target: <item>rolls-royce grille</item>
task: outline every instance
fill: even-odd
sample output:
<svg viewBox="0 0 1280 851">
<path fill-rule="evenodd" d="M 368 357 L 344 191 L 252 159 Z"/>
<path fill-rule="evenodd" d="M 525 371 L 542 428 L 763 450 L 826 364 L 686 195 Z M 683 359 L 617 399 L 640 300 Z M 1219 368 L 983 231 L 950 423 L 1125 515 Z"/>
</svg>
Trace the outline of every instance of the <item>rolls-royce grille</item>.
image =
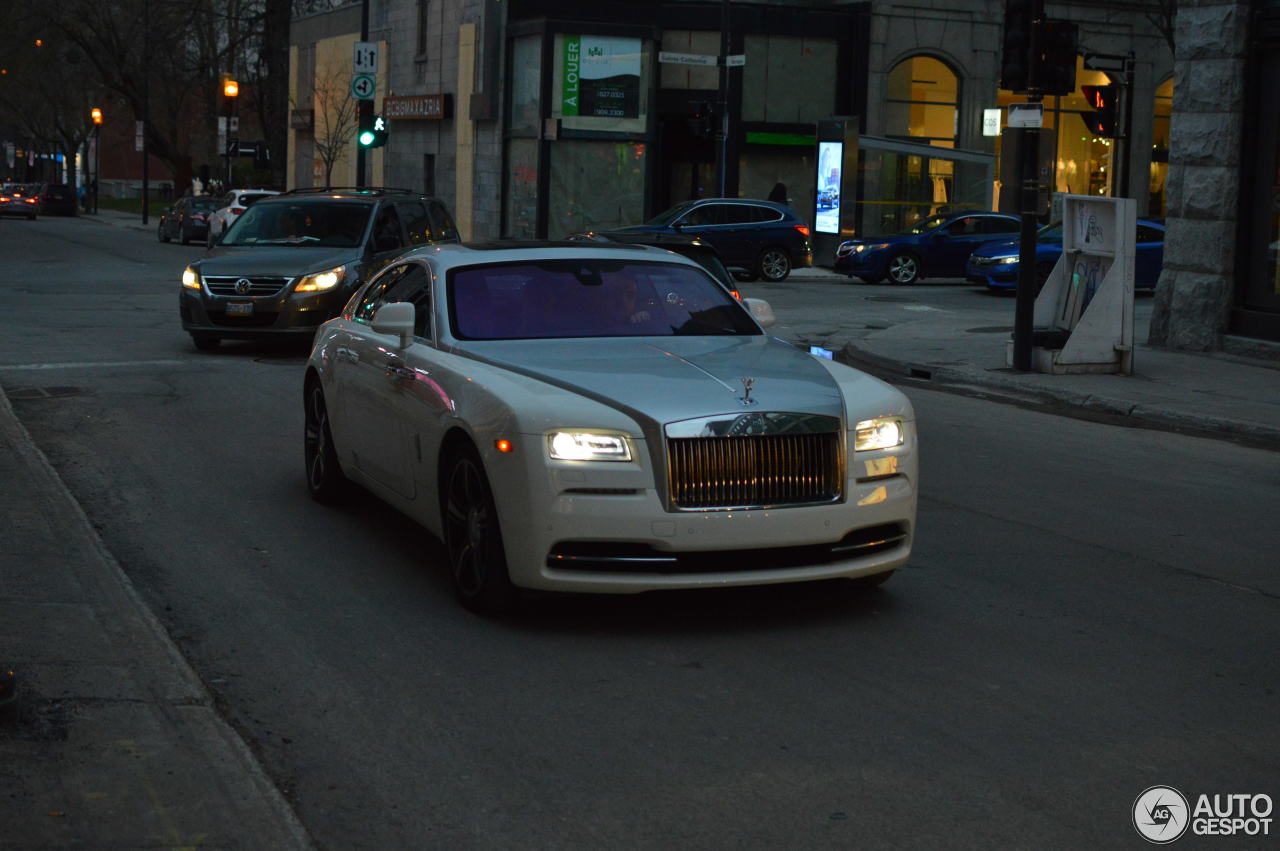
<svg viewBox="0 0 1280 851">
<path fill-rule="evenodd" d="M 247 292 L 238 292 L 237 283 L 243 279 L 239 276 L 207 276 L 202 279 L 211 294 L 222 296 L 271 296 L 276 294 L 289 282 L 290 278 L 275 276 L 254 276 L 243 278 L 251 283 Z"/>
<path fill-rule="evenodd" d="M 842 493 L 842 476 L 839 432 L 813 434 L 680 438 L 668 440 L 671 504 L 677 508 L 694 509 L 790 505 L 835 501 Z"/>
</svg>

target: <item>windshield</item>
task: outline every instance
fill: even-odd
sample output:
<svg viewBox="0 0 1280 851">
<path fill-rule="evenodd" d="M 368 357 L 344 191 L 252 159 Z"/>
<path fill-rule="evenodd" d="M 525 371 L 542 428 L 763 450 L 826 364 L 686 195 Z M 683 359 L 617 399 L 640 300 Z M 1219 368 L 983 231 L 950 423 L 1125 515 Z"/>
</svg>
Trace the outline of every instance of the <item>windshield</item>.
<svg viewBox="0 0 1280 851">
<path fill-rule="evenodd" d="M 1063 238 L 1063 226 L 1061 222 L 1057 222 L 1045 226 L 1037 232 L 1037 240 L 1044 242 L 1062 242 Z"/>
<path fill-rule="evenodd" d="M 206 198 L 193 198 L 190 203 L 190 207 L 194 210 L 199 211 L 212 211 L 217 209 L 217 199 L 212 197 Z"/>
<path fill-rule="evenodd" d="M 298 201 L 287 203 L 269 203 L 255 204 L 235 221 L 220 244 L 230 246 L 283 245 L 298 245 L 328 247 L 357 247 L 361 245 L 372 206 L 367 204 L 339 203 L 320 201 Z"/>
<path fill-rule="evenodd" d="M 685 201 L 667 210 L 645 223 L 645 224 L 659 226 L 666 225 L 674 221 L 687 211 L 693 205 L 693 201 Z"/>
<path fill-rule="evenodd" d="M 951 214 L 938 214 L 929 217 L 918 222 L 899 232 L 904 235 L 917 235 L 933 229 L 939 226 L 951 218 Z"/>
<path fill-rule="evenodd" d="M 253 194 L 243 194 L 239 196 L 239 206 L 247 207 L 264 198 L 271 197 L 275 193 L 257 193 Z"/>
<path fill-rule="evenodd" d="M 500 264 L 463 268 L 449 273 L 448 293 L 453 334 L 461 340 L 490 340 L 556 338 L 709 335 L 760 335 L 759 327 L 725 289 L 698 268 L 679 264 L 593 259 Z"/>
</svg>

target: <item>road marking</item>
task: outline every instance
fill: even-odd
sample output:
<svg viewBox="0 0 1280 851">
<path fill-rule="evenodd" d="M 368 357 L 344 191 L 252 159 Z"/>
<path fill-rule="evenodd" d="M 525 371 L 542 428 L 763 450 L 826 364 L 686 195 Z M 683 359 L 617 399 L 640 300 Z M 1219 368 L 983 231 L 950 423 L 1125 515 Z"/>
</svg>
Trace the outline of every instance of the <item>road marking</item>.
<svg viewBox="0 0 1280 851">
<path fill-rule="evenodd" d="M 0 365 L 0 371 L 46 370 L 61 369 L 77 369 L 101 367 L 113 368 L 118 367 L 151 366 L 172 366 L 184 364 L 188 361 L 176 360 L 152 360 L 148 361 L 85 362 L 79 362 Z"/>
</svg>

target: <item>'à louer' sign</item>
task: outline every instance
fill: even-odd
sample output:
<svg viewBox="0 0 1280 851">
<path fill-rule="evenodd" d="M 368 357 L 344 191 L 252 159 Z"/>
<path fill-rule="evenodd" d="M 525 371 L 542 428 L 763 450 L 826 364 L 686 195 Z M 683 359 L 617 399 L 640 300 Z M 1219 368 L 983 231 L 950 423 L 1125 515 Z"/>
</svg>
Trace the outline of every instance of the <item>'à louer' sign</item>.
<svg viewBox="0 0 1280 851">
<path fill-rule="evenodd" d="M 565 35 L 562 71 L 562 115 L 619 118 L 634 118 L 639 116 L 639 98 L 641 59 L 641 39 L 581 35 Z"/>
</svg>

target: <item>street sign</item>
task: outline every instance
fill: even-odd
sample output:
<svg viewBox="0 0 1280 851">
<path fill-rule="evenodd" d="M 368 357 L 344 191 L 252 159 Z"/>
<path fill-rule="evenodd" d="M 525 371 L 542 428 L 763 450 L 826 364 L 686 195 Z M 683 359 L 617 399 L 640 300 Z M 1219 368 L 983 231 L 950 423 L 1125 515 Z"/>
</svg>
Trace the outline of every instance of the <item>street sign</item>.
<svg viewBox="0 0 1280 851">
<path fill-rule="evenodd" d="M 373 100 L 376 90 L 376 85 L 374 76 L 367 74 L 359 74 L 352 77 L 351 92 L 352 97 L 357 100 Z"/>
<path fill-rule="evenodd" d="M 1043 103 L 1012 103 L 1007 106 L 1008 112 L 1007 125 L 1012 128 L 1043 128 Z"/>
<path fill-rule="evenodd" d="M 712 55 L 705 55 L 678 53 L 662 51 L 658 53 L 658 61 L 662 63 L 697 66 L 717 66 L 719 57 Z"/>
<path fill-rule="evenodd" d="M 986 137 L 1000 136 L 1000 126 L 1001 112 L 999 108 L 985 108 L 983 111 L 983 135 Z"/>
<path fill-rule="evenodd" d="M 378 68 L 379 46 L 377 42 L 355 42 L 353 53 L 353 75 L 376 74 Z"/>
<path fill-rule="evenodd" d="M 729 55 L 725 57 L 726 61 L 725 62 L 726 67 L 740 67 L 744 66 L 746 57 L 745 54 L 739 54 L 735 55 Z"/>
</svg>

